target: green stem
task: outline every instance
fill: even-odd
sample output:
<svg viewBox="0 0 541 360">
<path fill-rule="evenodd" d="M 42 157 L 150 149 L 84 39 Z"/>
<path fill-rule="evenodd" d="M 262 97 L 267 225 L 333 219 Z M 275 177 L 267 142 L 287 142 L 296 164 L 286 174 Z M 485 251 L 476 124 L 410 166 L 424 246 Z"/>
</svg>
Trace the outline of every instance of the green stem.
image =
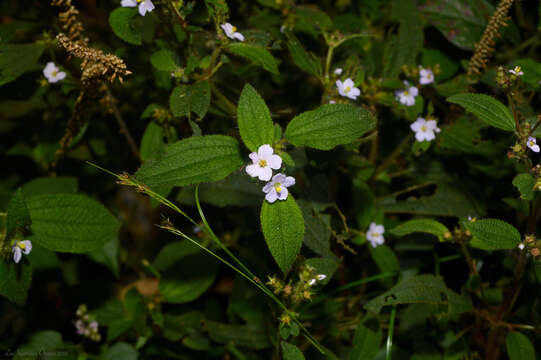
<svg viewBox="0 0 541 360">
<path fill-rule="evenodd" d="M 393 306 L 390 317 L 389 322 L 388 335 L 386 345 L 386 360 L 391 360 L 392 356 L 393 335 L 395 322 L 396 312 L 396 306 Z"/>
</svg>

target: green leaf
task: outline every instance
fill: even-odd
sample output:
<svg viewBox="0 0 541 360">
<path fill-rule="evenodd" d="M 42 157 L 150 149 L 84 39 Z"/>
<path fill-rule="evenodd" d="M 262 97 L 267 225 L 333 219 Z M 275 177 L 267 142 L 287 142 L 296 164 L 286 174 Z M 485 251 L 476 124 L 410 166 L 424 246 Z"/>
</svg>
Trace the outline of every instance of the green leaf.
<svg viewBox="0 0 541 360">
<path fill-rule="evenodd" d="M 241 93 L 237 109 L 237 117 L 240 135 L 247 148 L 252 151 L 257 151 L 260 146 L 266 144 L 272 145 L 274 141 L 274 127 L 269 110 L 264 101 L 257 92 L 250 84 L 246 84 Z"/>
<path fill-rule="evenodd" d="M 140 152 L 141 159 L 144 161 L 148 159 L 155 154 L 163 150 L 164 146 L 164 132 L 163 127 L 159 125 L 152 121 L 148 125 L 144 132 L 143 137 L 141 141 Z"/>
<path fill-rule="evenodd" d="M 208 135 L 187 138 L 166 146 L 163 156 L 145 162 L 135 175 L 138 180 L 151 187 L 162 185 L 180 186 L 221 180 L 243 165 L 243 161 L 237 140 L 231 137 L 220 135 Z"/>
<path fill-rule="evenodd" d="M 535 178 L 531 174 L 527 173 L 517 174 L 511 183 L 519 190 L 522 199 L 531 201 L 534 197 L 534 187 L 536 183 Z"/>
<path fill-rule="evenodd" d="M 486 250 L 491 250 L 512 249 L 516 248 L 521 241 L 521 236 L 518 230 L 513 226 L 501 220 L 495 219 L 481 219 L 483 220 L 469 221 L 465 221 L 464 226 L 471 232 L 473 237 L 470 246 L 480 248 Z"/>
<path fill-rule="evenodd" d="M 220 323 L 212 321 L 206 321 L 205 323 L 210 336 L 212 340 L 218 343 L 223 344 L 231 343 L 238 346 L 246 347 L 252 349 L 263 349 L 269 347 L 270 345 L 269 339 L 267 333 L 267 329 L 253 326 L 251 325 L 232 325 Z"/>
<path fill-rule="evenodd" d="M 17 264 L 13 263 L 11 251 L 8 260 L 0 259 L 0 294 L 8 299 L 12 302 L 21 305 L 25 303 L 32 278 L 32 268 L 29 262 L 24 259 L 24 254 L 22 260 Z"/>
<path fill-rule="evenodd" d="M 303 215 L 305 227 L 305 233 L 303 242 L 309 249 L 322 256 L 327 257 L 332 257 L 333 255 L 330 249 L 330 238 L 331 234 L 330 227 L 331 216 L 327 214 L 320 214 L 315 211 L 309 202 L 299 199 L 298 204 L 301 209 Z"/>
<path fill-rule="evenodd" d="M 18 348 L 13 359 L 16 360 L 42 359 L 41 353 L 43 353 L 43 357 L 47 357 L 47 354 L 53 350 L 57 350 L 61 348 L 63 344 L 61 334 L 55 331 L 49 330 L 35 332 L 25 344 Z"/>
<path fill-rule="evenodd" d="M 30 216 L 24 196 L 22 188 L 19 188 L 13 195 L 8 203 L 6 223 L 6 238 L 9 239 L 11 234 L 16 230 L 23 227 L 27 226 L 31 224 L 31 220 Z"/>
<path fill-rule="evenodd" d="M 306 72 L 313 75 L 320 76 L 322 71 L 320 62 L 316 57 L 306 51 L 302 45 L 296 37 L 290 32 L 285 32 L 288 39 L 287 46 L 295 64 L 300 68 Z"/>
<path fill-rule="evenodd" d="M 322 150 L 328 150 L 333 148 L 338 145 L 350 143 L 362 136 L 366 132 L 374 128 L 375 122 L 372 114 L 363 108 L 347 104 L 326 104 L 314 110 L 305 112 L 292 119 L 288 125 L 285 132 L 285 138 L 295 146 L 307 146 Z"/>
<path fill-rule="evenodd" d="M 166 50 L 159 50 L 151 55 L 150 59 L 151 63 L 157 70 L 169 72 L 174 72 L 178 67 L 174 58 L 173 52 Z"/>
<path fill-rule="evenodd" d="M 444 234 L 449 232 L 448 228 L 444 225 L 437 221 L 432 219 L 413 219 L 397 226 L 388 231 L 393 235 L 401 237 L 413 233 L 418 232 L 431 234 L 437 236 L 440 241 L 442 242 Z"/>
<path fill-rule="evenodd" d="M 388 291 L 373 299 L 365 305 L 366 309 L 378 314 L 383 306 L 391 306 L 401 304 L 419 303 L 430 304 L 448 304 L 448 290 L 442 278 L 431 275 L 417 275 L 403 280 Z"/>
<path fill-rule="evenodd" d="M 335 260 L 331 258 L 310 258 L 305 261 L 306 265 L 312 266 L 315 270 L 317 274 L 322 274 L 326 275 L 326 278 L 318 282 L 318 284 L 325 285 L 329 282 L 336 271 L 338 269 L 339 263 Z"/>
<path fill-rule="evenodd" d="M 123 342 L 119 342 L 110 347 L 100 356 L 99 360 L 138 360 L 138 353 L 135 348 L 128 344 Z"/>
<path fill-rule="evenodd" d="M 84 195 L 72 194 L 35 195 L 27 199 L 27 204 L 32 222 L 32 228 L 37 244 L 54 251 L 63 252 L 82 253 L 98 249 L 117 235 L 120 225 L 118 221 L 105 207 L 95 200 Z"/>
<path fill-rule="evenodd" d="M 316 38 L 323 32 L 328 32 L 333 28 L 333 23 L 329 15 L 314 5 L 310 6 L 294 6 L 294 15 L 296 19 L 295 26 L 295 31 L 306 32 Z"/>
<path fill-rule="evenodd" d="M 234 54 L 245 58 L 251 61 L 255 64 L 262 67 L 266 70 L 273 74 L 279 75 L 278 64 L 276 60 L 266 49 L 252 45 L 247 44 L 243 43 L 230 43 L 226 48 Z"/>
<path fill-rule="evenodd" d="M 171 94 L 170 99 L 170 107 L 174 116 L 185 116 L 189 117 L 192 112 L 196 114 L 201 118 L 205 116 L 210 105 L 210 101 L 211 97 L 209 81 L 204 80 L 195 83 L 192 85 L 180 85 L 175 88 Z"/>
<path fill-rule="evenodd" d="M 26 197 L 45 194 L 70 193 L 76 193 L 78 188 L 78 182 L 77 178 L 73 177 L 60 177 L 45 177 L 37 178 L 26 183 L 22 187 L 23 192 Z"/>
<path fill-rule="evenodd" d="M 520 78 L 524 83 L 528 84 L 532 88 L 537 90 L 540 86 L 539 81 L 541 78 L 541 63 L 529 58 L 525 58 L 523 59 L 519 59 L 513 62 L 512 67 L 516 66 L 520 66 L 524 74 Z"/>
<path fill-rule="evenodd" d="M 199 253 L 200 250 L 193 244 L 187 240 L 183 240 L 170 243 L 164 246 L 160 251 L 156 257 L 153 262 L 153 267 L 159 271 L 163 271 L 168 269 L 177 262 L 184 257 L 190 255 Z"/>
<path fill-rule="evenodd" d="M 382 273 L 383 272 L 398 272 L 400 268 L 399 260 L 391 248 L 385 245 L 381 245 L 376 247 L 369 246 L 370 253 L 374 261 Z"/>
<path fill-rule="evenodd" d="M 298 349 L 295 345 L 287 343 L 288 342 L 282 341 L 281 342 L 281 346 L 282 350 L 283 360 L 305 360 L 305 358 L 303 354 L 300 349 Z"/>
<path fill-rule="evenodd" d="M 215 279 L 218 268 L 218 264 L 215 259 L 206 254 L 200 252 L 195 254 L 190 254 L 183 257 L 168 269 L 160 281 L 159 288 L 161 294 L 164 302 L 177 303 L 177 304 L 190 302 L 196 299 L 200 296 L 211 286 Z"/>
<path fill-rule="evenodd" d="M 290 193 L 286 200 L 278 200 L 271 204 L 267 201 L 264 201 L 261 211 L 261 223 L 264 237 L 270 251 L 275 260 L 284 274 L 288 272 L 296 257 L 300 250 L 304 234 L 304 223 L 302 213 L 294 199 Z"/>
<path fill-rule="evenodd" d="M 380 328 L 376 331 L 373 330 L 364 325 L 364 320 L 361 320 L 357 326 L 354 337 L 353 342 L 353 346 L 348 356 L 348 360 L 372 360 L 378 352 L 380 343 L 381 343 L 382 334 Z"/>
<path fill-rule="evenodd" d="M 472 113 L 488 124 L 502 130 L 513 132 L 515 129 L 515 124 L 513 116 L 507 107 L 497 100 L 490 96 L 482 94 L 462 93 L 447 98 L 447 101 L 460 105 L 468 111 Z"/>
<path fill-rule="evenodd" d="M 506 343 L 507 353 L 509 356 L 510 360 L 536 360 L 536 353 L 534 348 L 529 338 L 521 333 L 512 331 L 513 332 L 509 332 L 506 338 Z"/>
<path fill-rule="evenodd" d="M 45 48 L 44 44 L 4 44 L 0 46 L 0 86 L 10 82 L 16 79 L 21 75 L 29 71 L 41 69 L 41 67 L 38 63 L 38 61 Z"/>
<path fill-rule="evenodd" d="M 120 38 L 128 43 L 135 45 L 142 45 L 142 33 L 132 25 L 132 20 L 134 16 L 138 16 L 138 12 L 136 8 L 119 7 L 111 12 L 109 16 L 109 22 L 114 33 Z"/>
<path fill-rule="evenodd" d="M 89 258 L 96 262 L 105 265 L 118 279 L 119 273 L 119 265 L 118 261 L 119 245 L 119 240 L 117 236 L 115 236 L 101 248 L 88 253 Z"/>
</svg>

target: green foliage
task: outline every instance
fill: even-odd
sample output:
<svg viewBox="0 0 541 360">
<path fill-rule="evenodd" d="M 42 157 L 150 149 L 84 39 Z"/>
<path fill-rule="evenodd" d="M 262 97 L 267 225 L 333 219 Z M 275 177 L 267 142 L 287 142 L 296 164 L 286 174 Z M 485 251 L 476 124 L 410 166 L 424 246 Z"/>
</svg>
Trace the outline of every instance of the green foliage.
<svg viewBox="0 0 541 360">
<path fill-rule="evenodd" d="M 240 97 L 237 109 L 237 118 L 240 135 L 246 147 L 252 151 L 257 151 L 260 146 L 266 144 L 272 145 L 274 141 L 274 127 L 269 110 L 264 101 L 257 92 L 250 84 L 246 84 L 243 89 Z"/>
<path fill-rule="evenodd" d="M 20 264 L 16 264 L 11 259 L 7 260 L 0 260 L 0 294 L 15 303 L 21 305 L 25 303 L 27 298 L 27 294 L 31 283 L 32 275 L 32 268 L 30 264 L 23 260 L 22 259 Z"/>
<path fill-rule="evenodd" d="M 135 45 L 142 45 L 143 36 L 140 30 L 134 26 L 133 21 L 134 17 L 138 16 L 137 8 L 127 8 L 121 7 L 112 11 L 109 16 L 109 23 L 114 33 L 120 38 L 130 44 Z"/>
<path fill-rule="evenodd" d="M 21 228 L 31 224 L 30 214 L 25 200 L 23 191 L 20 187 L 14 194 L 11 199 L 8 205 L 7 211 L 6 224 L 6 237 L 10 238 L 9 237 L 17 228 Z"/>
<path fill-rule="evenodd" d="M 174 54 L 168 50 L 161 50 L 152 54 L 150 60 L 152 64 L 157 70 L 169 72 L 174 72 L 178 67 L 174 58 Z"/>
<path fill-rule="evenodd" d="M 521 199 L 532 201 L 534 197 L 534 188 L 536 181 L 534 177 L 530 174 L 526 173 L 516 175 L 512 182 L 512 184 L 519 190 Z"/>
<path fill-rule="evenodd" d="M 41 66 L 37 63 L 45 48 L 42 44 L 16 44 L 0 44 L 0 86 L 8 83 L 16 79 L 27 71 L 40 70 Z"/>
<path fill-rule="evenodd" d="M 201 118 L 205 116 L 209 107 L 211 98 L 210 87 L 208 81 L 200 81 L 190 85 L 180 85 L 175 88 L 171 94 L 170 99 L 170 108 L 174 116 L 185 116 L 189 117 L 192 112 L 196 114 Z"/>
<path fill-rule="evenodd" d="M 431 219 L 414 219 L 403 223 L 395 227 L 389 231 L 392 234 L 400 237 L 414 233 L 419 232 L 431 234 L 437 236 L 440 241 L 442 241 L 444 234 L 449 233 L 449 231 L 447 227 L 439 222 Z"/>
<path fill-rule="evenodd" d="M 164 132 L 162 126 L 159 125 L 152 121 L 151 121 L 146 128 L 141 141 L 140 150 L 141 160 L 146 161 L 154 155 L 162 151 L 164 147 Z"/>
<path fill-rule="evenodd" d="M 260 66 L 267 71 L 273 74 L 279 74 L 278 65 L 276 60 L 266 49 L 252 45 L 248 44 L 240 43 L 232 43 L 227 46 L 227 48 L 230 52 L 234 54 L 245 58 L 249 60 L 256 65 Z"/>
<path fill-rule="evenodd" d="M 508 357 L 512 360 L 536 360 L 535 350 L 533 346 L 528 337 L 518 332 L 511 331 L 513 332 L 509 332 L 506 338 L 506 345 Z"/>
<path fill-rule="evenodd" d="M 204 182 L 221 180 L 238 168 L 243 165 L 238 142 L 233 138 L 221 135 L 206 135 L 187 138 L 166 146 L 163 154 L 144 163 L 135 175 L 138 180 L 150 187 L 163 185 L 182 186 Z"/>
<path fill-rule="evenodd" d="M 303 217 L 302 213 L 294 198 L 290 194 L 285 201 L 279 200 L 271 204 L 264 200 L 261 210 L 261 226 L 265 240 L 270 251 L 276 262 L 284 274 L 287 274 L 300 250 L 304 236 L 305 231 Z"/>
<path fill-rule="evenodd" d="M 284 360 L 304 360 L 305 358 L 301 351 L 294 345 L 288 343 L 282 340 L 281 345 Z"/>
<path fill-rule="evenodd" d="M 318 76 L 321 75 L 321 65 L 316 57 L 308 53 L 293 33 L 289 32 L 286 35 L 288 39 L 287 46 L 294 62 L 298 67 L 310 74 Z"/>
<path fill-rule="evenodd" d="M 499 219 L 484 219 L 464 223 L 464 226 L 471 232 L 473 237 L 471 242 L 471 246 L 487 250 L 493 250 L 512 249 L 517 247 L 521 240 L 521 235 L 515 227 Z"/>
<path fill-rule="evenodd" d="M 340 104 L 334 105 L 324 105 L 315 110 L 305 112 L 293 118 L 286 128 L 285 137 L 287 140 L 296 146 L 307 146 L 322 150 L 328 150 L 342 144 L 347 144 L 359 138 L 365 133 L 373 128 L 375 124 L 373 117 L 367 110 L 352 105 Z"/>
<path fill-rule="evenodd" d="M 446 101 L 460 105 L 486 123 L 497 128 L 507 131 L 515 131 L 515 124 L 513 116 L 507 107 L 497 100 L 490 96 L 482 94 L 459 94 L 449 97 Z"/>
<path fill-rule="evenodd" d="M 355 333 L 353 341 L 353 346 L 349 354 L 348 360 L 354 360 L 373 359 L 378 351 L 382 336 L 381 330 L 379 328 L 375 331 L 370 328 L 366 326 L 363 318 L 358 324 Z"/>
</svg>

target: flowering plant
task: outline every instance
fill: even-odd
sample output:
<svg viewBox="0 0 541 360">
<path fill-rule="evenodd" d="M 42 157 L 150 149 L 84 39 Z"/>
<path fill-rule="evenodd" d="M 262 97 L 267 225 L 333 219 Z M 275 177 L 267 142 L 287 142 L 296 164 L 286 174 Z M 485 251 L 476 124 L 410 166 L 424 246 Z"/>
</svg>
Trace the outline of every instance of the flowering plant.
<svg viewBox="0 0 541 360">
<path fill-rule="evenodd" d="M 75 359 L 389 359 L 536 359 L 535 350 L 541 345 L 539 312 L 541 188 L 539 90 L 541 80 L 537 11 L 525 11 L 534 4 L 516 1 L 414 0 L 297 1 L 291 0 L 151 0 L 53 0 L 49 2 L 8 1 L 0 4 L 0 129 L 3 166 L 0 181 L 0 319 L 0 353 L 17 359 L 62 356 Z"/>
</svg>

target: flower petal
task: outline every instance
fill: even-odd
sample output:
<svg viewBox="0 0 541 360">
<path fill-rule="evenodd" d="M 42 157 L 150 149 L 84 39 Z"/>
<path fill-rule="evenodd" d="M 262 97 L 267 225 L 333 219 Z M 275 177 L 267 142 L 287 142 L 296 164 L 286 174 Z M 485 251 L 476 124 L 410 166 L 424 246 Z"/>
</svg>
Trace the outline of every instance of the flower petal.
<svg viewBox="0 0 541 360">
<path fill-rule="evenodd" d="M 278 199 L 281 200 L 286 200 L 288 195 L 288 191 L 286 187 L 283 187 L 281 192 L 279 193 L 278 194 Z"/>
<path fill-rule="evenodd" d="M 270 156 L 267 159 L 268 164 L 271 169 L 277 169 L 281 168 L 282 164 L 282 158 L 278 155 L 274 154 Z"/>
<path fill-rule="evenodd" d="M 252 163 L 257 163 L 259 159 L 257 153 L 258 152 L 253 152 L 249 154 L 249 158 L 254 162 Z"/>
<path fill-rule="evenodd" d="M 15 263 L 19 263 L 20 259 L 21 261 L 22 254 L 21 249 L 19 247 L 15 246 L 12 248 L 13 254 L 13 259 Z"/>
<path fill-rule="evenodd" d="M 242 42 L 243 41 L 245 40 L 244 36 L 240 33 L 238 32 L 234 32 L 236 33 L 233 33 L 232 37 L 236 39 L 237 39 Z"/>
<path fill-rule="evenodd" d="M 296 182 L 294 177 L 288 176 L 287 176 L 282 183 L 285 187 L 289 187 L 295 185 Z"/>
<path fill-rule="evenodd" d="M 263 181 L 267 181 L 271 180 L 272 174 L 272 170 L 271 168 L 267 166 L 268 167 L 260 168 L 258 175 L 259 179 Z"/>
<path fill-rule="evenodd" d="M 24 254 L 27 255 L 32 251 L 32 244 L 30 240 L 24 240 L 20 242 L 23 243 L 25 247 L 23 251 Z"/>
<path fill-rule="evenodd" d="M 279 173 L 273 176 L 272 181 L 274 183 L 279 183 L 284 184 L 286 180 L 286 175 L 283 174 L 283 173 Z"/>
<path fill-rule="evenodd" d="M 262 169 L 256 164 L 252 164 L 247 166 L 246 167 L 246 172 L 252 177 L 258 177 L 260 173 L 260 169 Z"/>
<path fill-rule="evenodd" d="M 262 189 L 262 191 L 265 193 L 269 193 L 272 189 L 273 191 L 274 185 L 272 182 L 268 182 Z"/>
<path fill-rule="evenodd" d="M 273 203 L 277 200 L 278 196 L 276 192 L 273 187 L 273 189 L 265 196 L 265 198 L 269 203 Z"/>
<path fill-rule="evenodd" d="M 121 2 L 121 6 L 124 7 L 136 7 L 137 5 L 137 1 L 135 0 L 122 0 Z"/>
<path fill-rule="evenodd" d="M 267 160 L 268 157 L 273 154 L 273 149 L 270 145 L 266 144 L 262 145 L 261 145 L 258 150 L 258 154 L 259 158 L 261 158 Z"/>
</svg>

